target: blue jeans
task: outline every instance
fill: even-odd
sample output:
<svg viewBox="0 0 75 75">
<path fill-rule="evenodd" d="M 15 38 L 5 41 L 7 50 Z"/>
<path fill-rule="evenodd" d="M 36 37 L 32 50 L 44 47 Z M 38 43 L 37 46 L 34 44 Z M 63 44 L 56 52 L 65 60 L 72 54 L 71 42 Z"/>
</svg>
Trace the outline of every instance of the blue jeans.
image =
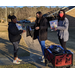
<svg viewBox="0 0 75 75">
<path fill-rule="evenodd" d="M 44 50 L 46 49 L 45 45 L 45 41 L 39 41 L 39 36 L 37 36 L 39 42 L 41 46 L 42 52 L 45 58 L 45 55 Z"/>
</svg>

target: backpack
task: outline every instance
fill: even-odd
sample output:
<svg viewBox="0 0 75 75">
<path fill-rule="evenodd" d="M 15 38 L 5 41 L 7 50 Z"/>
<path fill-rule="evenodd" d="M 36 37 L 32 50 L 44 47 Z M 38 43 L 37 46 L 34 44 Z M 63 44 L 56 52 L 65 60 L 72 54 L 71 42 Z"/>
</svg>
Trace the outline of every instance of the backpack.
<svg viewBox="0 0 75 75">
<path fill-rule="evenodd" d="M 61 46 L 55 45 L 51 45 L 49 48 L 51 52 L 52 50 L 52 53 L 56 55 L 57 54 L 61 54 L 65 53 L 65 51 Z"/>
</svg>

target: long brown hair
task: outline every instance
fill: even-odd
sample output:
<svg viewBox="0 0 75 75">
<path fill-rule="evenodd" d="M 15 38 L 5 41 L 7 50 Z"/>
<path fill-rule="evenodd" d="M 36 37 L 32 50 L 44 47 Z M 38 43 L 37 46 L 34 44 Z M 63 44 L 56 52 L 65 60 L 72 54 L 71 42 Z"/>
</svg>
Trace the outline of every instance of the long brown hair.
<svg viewBox="0 0 75 75">
<path fill-rule="evenodd" d="M 42 17 L 42 12 L 39 11 L 35 14 L 39 14 L 39 18 L 36 17 L 36 24 L 38 21 L 39 19 L 39 23 Z"/>
<path fill-rule="evenodd" d="M 65 11 L 64 10 L 60 10 L 58 13 L 58 21 L 60 20 L 64 21 L 62 20 L 65 20 Z M 59 14 L 60 14 L 60 11 L 63 11 L 64 14 L 62 18 L 61 18 Z"/>
</svg>

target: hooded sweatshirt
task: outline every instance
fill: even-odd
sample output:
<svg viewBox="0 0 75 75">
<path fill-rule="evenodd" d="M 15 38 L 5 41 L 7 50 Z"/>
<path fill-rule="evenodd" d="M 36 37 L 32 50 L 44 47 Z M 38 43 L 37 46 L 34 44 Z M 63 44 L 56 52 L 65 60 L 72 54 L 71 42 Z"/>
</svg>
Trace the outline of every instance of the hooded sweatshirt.
<svg viewBox="0 0 75 75">
<path fill-rule="evenodd" d="M 9 24 L 8 29 L 8 33 L 10 34 L 8 34 L 10 42 L 13 42 L 20 41 L 21 37 L 21 35 L 20 34 L 24 31 L 22 30 L 18 30 L 17 25 L 16 27 L 16 23 L 10 22 L 9 22 L 8 26 Z"/>
</svg>

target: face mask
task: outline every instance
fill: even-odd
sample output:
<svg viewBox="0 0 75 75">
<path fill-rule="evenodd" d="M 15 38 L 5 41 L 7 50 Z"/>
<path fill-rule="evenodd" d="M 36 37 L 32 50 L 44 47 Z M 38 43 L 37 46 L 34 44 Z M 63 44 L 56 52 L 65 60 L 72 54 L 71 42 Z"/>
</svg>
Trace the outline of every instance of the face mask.
<svg viewBox="0 0 75 75">
<path fill-rule="evenodd" d="M 62 13 L 58 14 L 61 16 L 59 17 L 63 17 L 64 14 Z"/>
</svg>

